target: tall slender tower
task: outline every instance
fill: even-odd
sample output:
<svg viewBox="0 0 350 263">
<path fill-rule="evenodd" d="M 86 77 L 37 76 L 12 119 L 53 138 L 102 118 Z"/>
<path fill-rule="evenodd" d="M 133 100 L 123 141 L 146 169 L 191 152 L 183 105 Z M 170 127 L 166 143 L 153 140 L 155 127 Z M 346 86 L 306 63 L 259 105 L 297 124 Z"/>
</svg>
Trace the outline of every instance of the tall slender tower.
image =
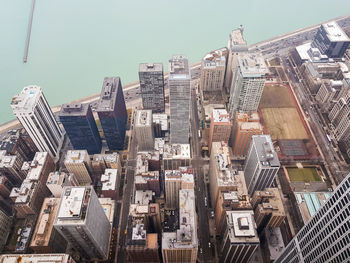
<svg viewBox="0 0 350 263">
<path fill-rule="evenodd" d="M 143 109 L 149 109 L 155 112 L 164 112 L 165 108 L 164 91 L 164 86 L 163 65 L 160 63 L 141 63 L 139 66 L 139 74 L 141 94 L 142 99 Z"/>
<path fill-rule="evenodd" d="M 49 152 L 52 157 L 55 157 L 58 153 L 62 144 L 63 138 L 63 134 L 41 89 L 39 86 L 28 86 L 23 89 L 21 93 L 12 97 L 11 106 L 15 115 L 32 139 L 39 151 L 45 152 Z"/>
<path fill-rule="evenodd" d="M 181 55 L 174 55 L 170 61 L 169 59 L 169 74 L 168 78 L 170 106 L 170 141 L 172 144 L 176 143 L 181 144 L 185 144 L 189 143 L 189 134 L 190 112 L 190 100 L 191 96 L 190 89 L 190 82 L 191 78 L 189 69 L 188 60 L 185 56 Z"/>
<path fill-rule="evenodd" d="M 62 123 L 71 143 L 76 150 L 82 150 L 86 149 L 89 154 L 96 154 L 101 152 L 101 148 L 102 144 L 100 136 L 97 127 L 90 105 L 88 104 L 74 103 L 76 104 L 66 104 L 62 106 L 59 116 L 61 123 Z"/>
<path fill-rule="evenodd" d="M 337 188 L 333 194 L 311 219 L 297 234 L 289 243 L 288 245 L 275 262 L 278 263 L 291 263 L 308 262 L 312 263 L 349 262 L 350 254 L 350 194 L 350 173 L 347 176 Z"/>
<path fill-rule="evenodd" d="M 96 111 L 97 111 L 102 128 L 109 150 L 122 150 L 124 146 L 125 133 L 126 129 L 127 115 L 125 102 L 122 87 L 121 82 L 119 77 L 105 77 L 104 80 L 102 90 Z"/>
</svg>

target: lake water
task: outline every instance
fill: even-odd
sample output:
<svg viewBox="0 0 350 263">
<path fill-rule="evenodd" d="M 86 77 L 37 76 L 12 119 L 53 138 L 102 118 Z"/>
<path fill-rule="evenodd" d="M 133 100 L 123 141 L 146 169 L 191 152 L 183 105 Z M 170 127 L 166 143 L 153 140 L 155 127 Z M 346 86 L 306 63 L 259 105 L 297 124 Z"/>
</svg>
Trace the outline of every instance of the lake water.
<svg viewBox="0 0 350 263">
<path fill-rule="evenodd" d="M 0 0 L 0 124 L 14 118 L 9 104 L 13 95 L 19 92 L 24 86 L 34 84 L 41 86 L 51 106 L 56 105 L 93 94 L 99 93 L 105 76 L 120 76 L 123 84 L 138 80 L 138 64 L 142 62 L 163 62 L 166 71 L 168 59 L 174 54 L 184 54 L 188 56 L 191 63 L 199 61 L 207 51 L 226 46 L 230 31 L 242 24 L 245 29 L 245 37 L 249 44 L 343 15 L 350 13 L 350 0 L 297 0 L 293 1 L 278 0 L 142 0 L 36 0 L 28 59 L 28 63 L 23 63 L 23 57 L 31 4 L 31 0 Z"/>
</svg>

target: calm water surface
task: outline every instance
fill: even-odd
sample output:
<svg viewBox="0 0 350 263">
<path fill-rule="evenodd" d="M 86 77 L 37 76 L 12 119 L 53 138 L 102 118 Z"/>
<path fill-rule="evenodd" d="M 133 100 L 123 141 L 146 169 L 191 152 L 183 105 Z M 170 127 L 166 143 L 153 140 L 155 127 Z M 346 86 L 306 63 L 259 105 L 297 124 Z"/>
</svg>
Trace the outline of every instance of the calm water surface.
<svg viewBox="0 0 350 263">
<path fill-rule="evenodd" d="M 163 62 L 166 70 L 168 59 L 174 54 L 186 54 L 192 63 L 199 61 L 206 52 L 226 45 L 230 31 L 243 23 L 245 30 L 245 37 L 250 44 L 303 27 L 350 13 L 350 0 L 344 0 L 247 0 L 243 1 L 233 0 L 59 0 L 36 0 L 36 4 L 29 51 L 28 62 L 23 64 L 23 58 L 31 0 L 0 0 L 0 124 L 14 118 L 9 104 L 12 96 L 20 91 L 26 85 L 35 84 L 41 86 L 51 106 L 56 105 L 100 92 L 104 76 L 120 76 L 124 84 L 138 80 L 138 63 L 143 62 Z"/>
</svg>

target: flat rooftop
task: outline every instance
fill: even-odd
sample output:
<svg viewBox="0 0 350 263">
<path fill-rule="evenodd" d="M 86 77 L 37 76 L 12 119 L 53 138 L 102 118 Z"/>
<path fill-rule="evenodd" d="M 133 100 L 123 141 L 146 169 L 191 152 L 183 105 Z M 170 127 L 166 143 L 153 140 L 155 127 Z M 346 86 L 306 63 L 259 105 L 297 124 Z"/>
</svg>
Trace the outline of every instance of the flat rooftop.
<svg viewBox="0 0 350 263">
<path fill-rule="evenodd" d="M 247 45 L 247 43 L 243 37 L 243 28 L 239 28 L 232 30 L 232 31 L 230 35 L 230 39 L 231 43 L 232 46 L 239 45 Z"/>
<path fill-rule="evenodd" d="M 110 198 L 98 198 L 101 205 L 107 218 L 111 225 L 113 225 L 114 216 L 115 206 L 115 201 Z"/>
<path fill-rule="evenodd" d="M 258 197 L 261 201 L 261 203 L 258 202 L 258 206 L 261 213 L 264 211 L 264 212 L 269 213 L 273 213 L 274 215 L 285 216 L 285 213 L 281 197 L 278 188 L 267 188 L 263 191 L 255 191 L 252 198 L 254 201 L 254 197 Z"/>
<path fill-rule="evenodd" d="M 231 244 L 238 243 L 240 244 L 249 243 L 249 244 L 254 243 L 259 244 L 259 238 L 257 234 L 256 228 L 256 224 L 254 220 L 254 213 L 252 210 L 242 211 L 226 211 L 226 217 L 227 223 L 229 230 L 229 236 Z"/>
<path fill-rule="evenodd" d="M 104 191 L 115 190 L 117 189 L 117 183 L 118 169 L 105 169 L 105 173 L 101 176 L 102 189 L 100 190 Z"/>
<path fill-rule="evenodd" d="M 71 104 L 63 104 L 59 113 L 59 116 L 86 116 L 89 108 L 91 106 L 88 104 L 77 103 L 73 103 Z"/>
<path fill-rule="evenodd" d="M 238 58 L 238 61 L 241 73 L 242 73 L 243 77 L 259 77 L 261 78 L 265 76 L 268 72 L 267 67 L 262 56 L 258 54 L 253 54 L 249 53 L 251 54 L 240 54 Z"/>
<path fill-rule="evenodd" d="M 149 172 L 140 173 L 137 175 L 135 175 L 135 184 L 145 184 L 150 180 L 159 180 L 159 171 L 147 171 Z"/>
<path fill-rule="evenodd" d="M 139 72 L 163 72 L 163 64 L 161 63 L 140 63 L 139 66 Z"/>
<path fill-rule="evenodd" d="M 151 127 L 152 125 L 152 110 L 137 110 L 136 113 L 135 127 L 145 127 L 143 126 Z"/>
<path fill-rule="evenodd" d="M 61 172 L 55 171 L 57 172 L 51 172 L 48 177 L 46 184 L 48 185 L 52 184 L 57 185 L 62 185 L 63 181 L 67 178 L 68 175 L 66 173 L 62 172 Z"/>
<path fill-rule="evenodd" d="M 189 249 L 198 247 L 197 232 L 197 224 L 195 212 L 195 195 L 193 189 L 183 189 L 179 191 L 179 229 L 175 232 L 162 232 L 162 249 Z"/>
<path fill-rule="evenodd" d="M 161 130 L 163 131 L 167 131 L 168 129 L 168 115 L 166 114 L 158 114 L 154 113 L 152 117 L 153 117 L 153 123 L 160 124 L 161 126 Z"/>
<path fill-rule="evenodd" d="M 226 123 L 231 124 L 230 119 L 230 117 L 226 109 L 213 109 L 212 114 L 214 123 Z"/>
<path fill-rule="evenodd" d="M 341 42 L 345 41 L 346 42 L 350 42 L 350 38 L 348 36 L 342 29 L 338 24 L 337 22 L 333 21 L 323 24 L 322 25 L 325 30 L 327 33 L 328 38 L 333 42 Z"/>
<path fill-rule="evenodd" d="M 39 180 L 40 176 L 41 176 L 43 167 L 48 157 L 48 153 L 46 152 L 37 152 L 34 157 L 34 158 L 30 164 L 30 169 L 26 177 L 26 179 L 32 180 L 34 181 Z"/>
<path fill-rule="evenodd" d="M 186 56 L 182 55 L 174 55 L 169 61 L 169 76 L 167 76 L 171 79 L 190 79 L 190 74 L 188 60 Z"/>
<path fill-rule="evenodd" d="M 11 106 L 14 111 L 17 112 L 27 113 L 32 112 L 37 103 L 39 99 L 42 95 L 42 91 L 40 87 L 39 86 L 31 85 L 32 86 L 28 86 L 24 87 L 22 91 L 18 94 L 12 97 Z"/>
<path fill-rule="evenodd" d="M 7 155 L 6 150 L 1 150 L 0 153 L 0 168 L 11 168 L 15 163 L 17 157 L 14 155 Z"/>
<path fill-rule="evenodd" d="M 18 205 L 27 203 L 28 202 L 29 202 L 35 189 L 37 186 L 37 182 L 33 182 L 27 179 L 25 179 L 22 183 L 20 187 L 21 188 L 16 187 L 12 188 L 11 192 L 9 197 L 13 200 L 14 200 L 15 204 L 19 204 Z"/>
<path fill-rule="evenodd" d="M 65 157 L 65 163 L 83 163 L 88 156 L 88 154 L 86 150 L 68 150 Z"/>
<path fill-rule="evenodd" d="M 163 150 L 163 159 L 189 159 L 191 158 L 190 145 L 191 144 L 165 144 Z"/>
<path fill-rule="evenodd" d="M 32 238 L 30 246 L 32 247 L 41 246 L 48 246 L 50 239 L 56 214 L 58 210 L 60 202 L 60 198 L 45 198 L 42 206 Z"/>
<path fill-rule="evenodd" d="M 116 100 L 118 90 L 121 85 L 120 78 L 118 77 L 105 77 L 103 83 L 101 94 L 96 109 L 97 112 L 107 112 L 114 111 Z"/>
<path fill-rule="evenodd" d="M 253 135 L 252 137 L 252 141 L 255 145 L 257 153 L 258 158 L 260 162 L 260 165 L 266 167 L 279 167 L 280 165 L 277 154 L 274 149 L 271 139 L 272 138 L 268 135 Z"/>
<path fill-rule="evenodd" d="M 136 190 L 135 193 L 135 204 L 142 205 L 148 205 L 152 201 L 153 195 L 154 193 L 150 190 Z"/>
</svg>

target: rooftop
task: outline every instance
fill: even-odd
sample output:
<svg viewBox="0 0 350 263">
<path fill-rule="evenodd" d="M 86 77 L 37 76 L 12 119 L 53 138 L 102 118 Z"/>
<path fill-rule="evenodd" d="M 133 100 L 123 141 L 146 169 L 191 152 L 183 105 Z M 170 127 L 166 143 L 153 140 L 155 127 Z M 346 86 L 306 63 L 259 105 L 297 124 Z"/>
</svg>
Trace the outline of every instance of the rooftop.
<svg viewBox="0 0 350 263">
<path fill-rule="evenodd" d="M 279 215 L 284 217 L 285 213 L 281 197 L 278 188 L 267 188 L 263 191 L 255 191 L 252 198 L 252 199 L 254 203 L 256 199 L 257 200 L 257 204 L 256 204 L 261 213 L 264 212 L 268 213 L 279 214 Z"/>
<path fill-rule="evenodd" d="M 101 205 L 107 218 L 111 225 L 113 225 L 115 209 L 115 201 L 110 198 L 98 198 Z"/>
<path fill-rule="evenodd" d="M 350 43 L 350 39 L 347 35 L 337 23 L 338 22 L 332 21 L 324 24 L 321 24 L 327 33 L 327 35 L 330 40 L 330 41 L 334 42 L 349 41 Z"/>
<path fill-rule="evenodd" d="M 31 86 L 24 87 L 22 91 L 18 94 L 13 97 L 11 102 L 11 106 L 14 111 L 26 112 L 27 113 L 32 112 L 42 94 L 42 89 L 38 86 L 33 85 Z"/>
<path fill-rule="evenodd" d="M 6 150 L 1 150 L 0 153 L 0 168 L 11 168 L 15 163 L 17 157 L 13 155 L 8 155 L 6 154 Z"/>
<path fill-rule="evenodd" d="M 135 176 L 135 184 L 143 184 L 147 183 L 148 180 L 159 180 L 159 171 L 150 171 L 146 172 L 140 173 Z"/>
<path fill-rule="evenodd" d="M 226 211 L 226 218 L 229 231 L 229 236 L 231 243 L 259 243 L 259 238 L 257 234 L 255 221 L 254 220 L 254 213 L 252 210 L 248 211 Z"/>
<path fill-rule="evenodd" d="M 198 247 L 197 232 L 197 225 L 195 213 L 195 197 L 193 189 L 183 189 L 179 191 L 179 229 L 175 232 L 162 232 L 162 249 L 169 249 L 194 248 Z"/>
<path fill-rule="evenodd" d="M 46 184 L 48 185 L 53 184 L 58 185 L 62 185 L 64 180 L 66 179 L 67 175 L 67 174 L 63 172 L 59 172 L 58 171 L 54 172 L 51 172 L 48 177 Z"/>
<path fill-rule="evenodd" d="M 253 54 L 249 53 L 251 54 L 240 54 L 238 58 L 238 61 L 241 73 L 242 73 L 243 77 L 264 77 L 268 72 L 267 67 L 262 56 L 258 54 Z"/>
<path fill-rule="evenodd" d="M 232 31 L 230 35 L 229 47 L 231 50 L 231 52 L 248 52 L 248 48 L 247 43 L 244 38 L 243 35 L 243 26 Z"/>
<path fill-rule="evenodd" d="M 136 190 L 135 193 L 135 204 L 142 205 L 147 205 L 152 201 L 153 195 L 154 193 L 150 190 Z"/>
<path fill-rule="evenodd" d="M 37 187 L 37 182 L 33 182 L 29 180 L 25 179 L 19 188 L 17 187 L 12 188 L 11 192 L 9 197 L 13 200 L 14 200 L 15 204 L 24 204 L 30 201 L 30 200 L 35 188 Z"/>
<path fill-rule="evenodd" d="M 188 167 L 179 167 L 179 169 L 177 170 L 165 170 L 164 172 L 164 176 L 165 180 L 180 180 L 186 183 L 194 183 L 194 179 L 193 172 L 192 168 Z"/>
<path fill-rule="evenodd" d="M 146 240 L 146 236 L 147 236 L 146 230 L 144 224 L 136 224 L 132 229 L 132 240 Z"/>
<path fill-rule="evenodd" d="M 40 177 L 42 172 L 43 166 L 45 163 L 48 157 L 49 156 L 47 152 L 37 152 L 34 158 L 30 164 L 30 169 L 28 173 L 26 178 L 30 180 L 36 181 L 39 180 Z"/>
<path fill-rule="evenodd" d="M 103 191 L 116 190 L 117 188 L 117 181 L 118 169 L 105 169 L 105 173 L 101 176 L 102 190 Z"/>
<path fill-rule="evenodd" d="M 86 116 L 89 108 L 89 104 L 75 103 L 71 104 L 63 104 L 59 113 L 59 116 Z"/>
<path fill-rule="evenodd" d="M 96 111 L 99 112 L 107 112 L 114 111 L 116 100 L 118 90 L 121 85 L 120 78 L 118 77 L 105 77 L 104 80 L 102 89 L 99 101 L 97 105 Z"/>
<path fill-rule="evenodd" d="M 165 144 L 163 150 L 163 159 L 189 159 L 191 158 L 190 145 L 191 144 Z"/>
<path fill-rule="evenodd" d="M 163 64 L 161 63 L 140 63 L 139 66 L 139 72 L 157 72 L 161 71 L 162 73 L 163 69 Z"/>
<path fill-rule="evenodd" d="M 86 150 L 68 150 L 65 157 L 65 163 L 82 163 L 84 162 L 87 157 L 88 159 L 88 154 Z"/>
<path fill-rule="evenodd" d="M 265 167 L 269 166 L 270 167 L 279 167 L 280 165 L 277 154 L 274 149 L 271 139 L 272 138 L 268 135 L 253 135 L 252 137 L 252 141 L 254 144 L 256 148 L 258 158 L 260 162 L 260 165 Z"/>
<path fill-rule="evenodd" d="M 212 114 L 214 123 L 227 123 L 231 124 L 230 119 L 230 117 L 226 109 L 213 109 Z"/>
<path fill-rule="evenodd" d="M 187 57 L 182 55 L 174 55 L 169 61 L 169 78 L 172 79 L 190 79 L 190 75 L 188 61 Z"/>
<path fill-rule="evenodd" d="M 136 114 L 135 127 L 152 126 L 152 110 L 136 110 Z"/>
<path fill-rule="evenodd" d="M 60 201 L 60 198 L 45 198 L 41 209 L 33 235 L 30 246 L 32 247 L 35 246 L 47 246 L 49 243 L 52 231 L 54 221 L 56 214 L 57 213 Z"/>
</svg>

